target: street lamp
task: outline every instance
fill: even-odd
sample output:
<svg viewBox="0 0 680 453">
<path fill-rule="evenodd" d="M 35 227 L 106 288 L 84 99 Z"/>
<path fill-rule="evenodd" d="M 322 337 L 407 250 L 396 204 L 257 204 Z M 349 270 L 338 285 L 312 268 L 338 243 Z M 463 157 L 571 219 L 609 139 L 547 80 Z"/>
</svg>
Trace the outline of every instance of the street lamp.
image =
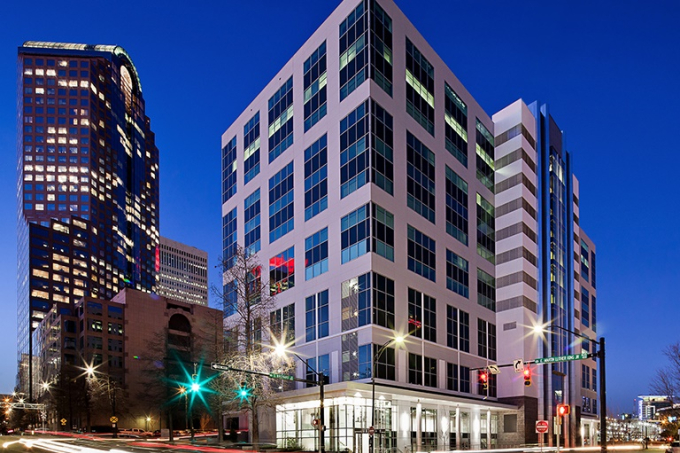
<svg viewBox="0 0 680 453">
<path fill-rule="evenodd" d="M 395 345 L 404 343 L 404 337 L 399 336 L 385 342 L 377 351 L 372 361 L 371 378 L 372 393 L 371 418 L 371 427 L 375 429 L 375 383 L 376 365 L 382 354 L 386 350 L 390 344 L 394 343 Z M 369 445 L 369 453 L 373 453 L 374 449 L 374 434 L 370 434 L 371 437 Z"/>
<path fill-rule="evenodd" d="M 308 362 L 296 353 L 287 350 L 286 346 L 282 344 L 278 344 L 274 350 L 277 355 L 281 357 L 285 357 L 287 353 L 290 353 L 306 365 L 307 369 L 316 375 L 316 384 L 319 388 L 320 397 L 319 412 L 319 447 L 318 449 L 319 453 L 325 453 L 325 432 L 324 397 L 325 399 L 324 388 L 326 376 L 320 371 L 315 370 Z"/>
<path fill-rule="evenodd" d="M 599 341 L 594 340 L 583 334 L 575 332 L 558 325 L 550 324 L 544 326 L 540 325 L 534 327 L 534 331 L 539 333 L 543 332 L 547 329 L 555 328 L 577 336 L 590 342 L 599 350 L 592 354 L 600 359 L 600 371 L 599 375 L 600 395 L 600 437 L 601 453 L 607 453 L 607 442 L 606 437 L 607 431 L 606 408 L 606 385 L 605 362 L 605 337 L 600 337 Z"/>
</svg>

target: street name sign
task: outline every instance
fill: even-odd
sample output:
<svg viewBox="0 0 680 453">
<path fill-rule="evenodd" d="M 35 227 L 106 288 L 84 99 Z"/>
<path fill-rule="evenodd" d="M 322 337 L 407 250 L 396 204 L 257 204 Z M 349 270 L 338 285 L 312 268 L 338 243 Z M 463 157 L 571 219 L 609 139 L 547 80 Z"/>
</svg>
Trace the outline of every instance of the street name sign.
<svg viewBox="0 0 680 453">
<path fill-rule="evenodd" d="M 269 373 L 269 377 L 271 378 L 289 380 L 294 380 L 294 377 L 289 375 L 285 375 L 274 373 Z"/>
<path fill-rule="evenodd" d="M 547 364 L 552 363 L 569 361 L 582 360 L 589 358 L 589 353 L 585 352 L 581 352 L 583 353 L 560 356 L 538 358 L 534 360 L 534 364 Z"/>
<path fill-rule="evenodd" d="M 537 420 L 535 424 L 535 427 L 536 433 L 544 433 L 548 432 L 549 426 L 549 425 L 548 421 L 544 420 Z"/>
</svg>

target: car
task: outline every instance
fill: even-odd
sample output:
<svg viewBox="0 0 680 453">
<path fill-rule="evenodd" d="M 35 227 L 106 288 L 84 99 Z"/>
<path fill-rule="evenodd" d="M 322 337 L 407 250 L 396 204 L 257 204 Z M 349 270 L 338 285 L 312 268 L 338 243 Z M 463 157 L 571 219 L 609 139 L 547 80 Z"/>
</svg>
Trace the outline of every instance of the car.
<svg viewBox="0 0 680 453">
<path fill-rule="evenodd" d="M 153 433 L 151 432 L 146 431 L 139 428 L 129 428 L 125 429 L 120 429 L 118 432 L 119 435 L 126 436 L 130 436 L 149 437 L 153 436 Z"/>
<path fill-rule="evenodd" d="M 666 451 L 666 453 L 680 453 L 680 441 L 672 441 L 670 444 L 669 448 Z"/>
</svg>

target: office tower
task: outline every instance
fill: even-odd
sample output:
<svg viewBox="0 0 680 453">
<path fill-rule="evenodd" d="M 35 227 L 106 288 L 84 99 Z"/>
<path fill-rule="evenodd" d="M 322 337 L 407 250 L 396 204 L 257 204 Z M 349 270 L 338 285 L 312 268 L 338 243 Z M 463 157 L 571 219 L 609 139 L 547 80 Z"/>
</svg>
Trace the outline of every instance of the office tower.
<svg viewBox="0 0 680 453">
<path fill-rule="evenodd" d="M 571 154 L 566 147 L 563 133 L 550 113 L 547 105 L 536 102 L 529 105 L 519 100 L 494 115 L 496 155 L 496 233 L 497 321 L 499 328 L 499 363 L 511 363 L 515 360 L 565 356 L 572 354 L 597 352 L 595 345 L 585 338 L 596 340 L 596 248 L 581 227 L 579 217 L 579 184 L 574 174 Z M 527 442 L 538 442 L 533 426 L 535 420 L 553 420 L 557 404 L 569 404 L 572 410 L 562 426 L 561 446 L 592 445 L 596 443 L 598 407 L 598 379 L 596 359 L 592 357 L 584 360 L 566 361 L 545 365 L 529 365 L 533 386 L 517 386 L 517 377 L 511 373 L 501 375 L 499 391 L 502 401 L 518 405 L 526 430 Z M 535 326 L 547 327 L 547 331 L 540 333 L 532 331 Z"/>
<path fill-rule="evenodd" d="M 119 46 L 72 44 L 28 41 L 18 49 L 18 123 L 18 318 L 18 386 L 32 397 L 36 382 L 32 334 L 40 321 L 55 303 L 68 306 L 85 296 L 109 299 L 125 286 L 148 292 L 155 291 L 158 266 L 158 152 L 145 107 L 139 75 L 128 54 Z"/>
<path fill-rule="evenodd" d="M 516 430 L 517 407 L 498 402 L 495 374 L 481 384 L 479 369 L 496 362 L 494 146 L 494 123 L 391 0 L 345 0 L 341 4 L 222 135 L 224 257 L 228 258 L 239 245 L 260 258 L 277 303 L 271 314 L 273 332 L 286 332 L 295 352 L 329 377 L 325 402 L 325 447 L 331 450 L 368 448 L 370 426 L 375 426 L 374 448 L 421 449 L 439 445 L 442 449 L 477 448 L 503 444 L 503 414 L 509 413 L 507 430 Z M 305 449 L 314 449 L 317 433 L 310 420 L 318 415 L 318 389 L 299 387 L 283 393 L 276 410 L 261 415 L 260 439 L 276 439 L 283 446 L 290 435 Z M 312 376 L 299 361 L 295 372 L 300 379 Z M 266 417 L 274 418 L 272 432 L 262 432 Z M 394 340 L 397 335 L 406 336 L 403 345 Z M 376 385 L 374 399 L 370 383 L 374 376 Z"/>
<path fill-rule="evenodd" d="M 208 254 L 204 251 L 161 236 L 160 241 L 160 261 L 159 280 L 157 290 L 157 294 L 173 299 L 203 305 L 208 305 L 208 278 L 207 274 Z"/>
</svg>

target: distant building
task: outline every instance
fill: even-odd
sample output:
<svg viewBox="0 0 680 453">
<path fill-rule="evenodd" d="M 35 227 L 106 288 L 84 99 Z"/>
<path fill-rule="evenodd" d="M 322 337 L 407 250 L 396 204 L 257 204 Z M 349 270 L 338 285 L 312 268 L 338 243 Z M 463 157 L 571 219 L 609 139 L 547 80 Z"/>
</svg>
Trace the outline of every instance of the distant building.
<svg viewBox="0 0 680 453">
<path fill-rule="evenodd" d="M 55 304 L 70 308 L 81 297 L 111 298 L 123 288 L 129 287 L 148 292 L 155 291 L 159 234 L 158 202 L 159 196 L 158 151 L 145 107 L 141 84 L 136 68 L 125 50 L 117 46 L 28 41 L 18 49 L 18 191 L 18 360 L 20 364 L 17 377 L 17 386 L 31 398 L 35 395 L 35 370 L 29 357 L 39 355 L 34 346 L 34 333 L 38 325 Z"/>
<path fill-rule="evenodd" d="M 637 397 L 636 401 L 637 403 L 637 416 L 639 420 L 651 420 L 656 419 L 656 414 L 660 409 L 669 408 L 672 406 L 671 400 L 668 396 L 654 395 L 642 395 Z"/>
<path fill-rule="evenodd" d="M 160 262 L 159 279 L 156 294 L 173 299 L 201 305 L 208 305 L 208 253 L 201 250 L 161 236 L 160 241 Z"/>
<path fill-rule="evenodd" d="M 83 384 L 100 390 L 91 397 L 91 426 L 110 426 L 109 418 L 115 415 L 119 420 L 119 427 L 146 427 L 146 416 L 151 417 L 150 428 L 168 427 L 168 411 L 172 414 L 174 428 L 185 428 L 184 403 L 177 398 L 180 385 L 189 386 L 194 365 L 213 361 L 216 347 L 222 347 L 222 311 L 131 289 L 124 289 L 110 301 L 86 297 L 71 307 L 51 310 L 40 327 L 43 356 L 41 381 L 50 384 L 50 391 L 40 388 L 41 401 L 50 402 L 49 421 L 54 428 L 59 428 L 58 420 L 65 418 L 68 426 L 85 427 L 87 415 L 83 407 L 74 410 L 72 405 L 64 404 L 64 399 L 83 405 Z M 86 383 L 82 378 L 87 365 L 95 368 L 95 382 Z M 165 405 L 174 399 L 176 404 Z M 203 372 L 201 368 L 197 368 L 198 375 Z"/>
</svg>

